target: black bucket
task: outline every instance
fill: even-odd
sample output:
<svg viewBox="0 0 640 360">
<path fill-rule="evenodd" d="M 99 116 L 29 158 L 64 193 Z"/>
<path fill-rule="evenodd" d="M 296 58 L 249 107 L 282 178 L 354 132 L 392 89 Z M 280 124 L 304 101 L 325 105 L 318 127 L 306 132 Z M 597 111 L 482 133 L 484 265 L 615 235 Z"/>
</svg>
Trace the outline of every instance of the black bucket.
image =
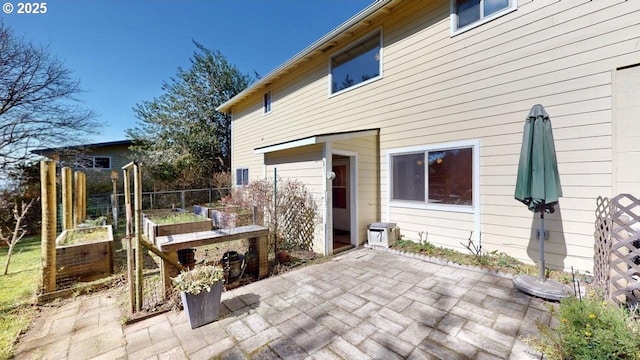
<svg viewBox="0 0 640 360">
<path fill-rule="evenodd" d="M 182 249 L 177 251 L 178 257 L 178 262 L 183 266 L 189 268 L 187 269 L 192 269 L 195 265 L 196 262 L 195 257 L 195 253 L 196 249 L 194 248 L 189 248 L 187 249 Z"/>
<path fill-rule="evenodd" d="M 227 251 L 223 256 L 221 260 L 223 267 L 225 277 L 228 283 L 232 282 L 239 278 L 242 273 L 243 264 L 244 260 L 244 256 L 235 251 Z"/>
</svg>

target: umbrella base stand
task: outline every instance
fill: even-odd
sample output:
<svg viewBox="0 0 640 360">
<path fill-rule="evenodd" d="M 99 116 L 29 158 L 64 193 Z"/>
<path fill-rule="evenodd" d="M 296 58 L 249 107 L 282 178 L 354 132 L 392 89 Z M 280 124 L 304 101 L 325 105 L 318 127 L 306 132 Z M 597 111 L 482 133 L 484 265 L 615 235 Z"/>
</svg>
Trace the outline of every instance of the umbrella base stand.
<svg viewBox="0 0 640 360">
<path fill-rule="evenodd" d="M 573 296 L 573 292 L 571 288 L 556 281 L 548 279 L 544 282 L 540 282 L 537 277 L 526 275 L 517 275 L 519 276 L 514 276 L 513 281 L 515 287 L 519 290 L 528 294 L 548 300 L 558 301 L 569 296 Z"/>
</svg>

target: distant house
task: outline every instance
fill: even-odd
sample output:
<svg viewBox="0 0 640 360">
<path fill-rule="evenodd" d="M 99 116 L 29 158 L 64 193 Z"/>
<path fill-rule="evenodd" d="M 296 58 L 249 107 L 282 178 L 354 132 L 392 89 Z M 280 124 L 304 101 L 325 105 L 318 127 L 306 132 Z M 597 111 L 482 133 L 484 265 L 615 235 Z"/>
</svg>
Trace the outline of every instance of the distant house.
<svg viewBox="0 0 640 360">
<path fill-rule="evenodd" d="M 498 250 L 532 263 L 538 258 L 538 241 L 535 236 L 539 218 L 513 198 L 524 120 L 533 105 L 542 103 L 551 116 L 564 195 L 556 212 L 547 217 L 547 266 L 592 270 L 595 198 L 625 192 L 640 193 L 640 125 L 640 1 L 461 0 L 378 0 L 311 45 L 217 109 L 232 115 L 232 163 L 235 186 L 242 186 L 252 180 L 272 176 L 275 167 L 280 176 L 300 179 L 313 191 L 322 211 L 322 224 L 316 228 L 315 251 L 331 255 L 335 231 L 348 232 L 351 245 L 361 245 L 367 238 L 367 225 L 377 221 L 398 223 L 404 237 L 464 251 L 469 238 L 486 251 Z"/>
<path fill-rule="evenodd" d="M 109 190 L 111 185 L 111 171 L 116 170 L 120 175 L 122 166 L 131 161 L 130 159 L 132 152 L 128 149 L 132 144 L 132 140 L 122 140 L 118 141 L 96 143 L 54 148 L 38 149 L 31 152 L 56 161 L 58 167 L 68 167 L 85 172 L 87 177 L 88 188 L 101 189 Z M 118 184 L 122 183 L 121 179 Z"/>
</svg>

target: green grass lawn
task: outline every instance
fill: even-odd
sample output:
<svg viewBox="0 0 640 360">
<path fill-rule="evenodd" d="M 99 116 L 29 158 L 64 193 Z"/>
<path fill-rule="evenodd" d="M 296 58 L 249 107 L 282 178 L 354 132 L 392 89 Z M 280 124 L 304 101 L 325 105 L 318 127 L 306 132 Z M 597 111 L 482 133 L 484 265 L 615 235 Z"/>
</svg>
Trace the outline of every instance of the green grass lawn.
<svg viewBox="0 0 640 360">
<path fill-rule="evenodd" d="M 0 360 L 9 359 L 14 349 L 14 343 L 18 335 L 29 327 L 35 315 L 35 310 L 31 305 L 35 300 L 35 296 L 40 280 L 40 262 L 41 244 L 40 237 L 30 237 L 24 239 L 17 244 L 9 266 L 8 275 L 0 275 Z M 8 247 L 1 247 L 0 252 L 0 268 L 4 269 Z"/>
</svg>

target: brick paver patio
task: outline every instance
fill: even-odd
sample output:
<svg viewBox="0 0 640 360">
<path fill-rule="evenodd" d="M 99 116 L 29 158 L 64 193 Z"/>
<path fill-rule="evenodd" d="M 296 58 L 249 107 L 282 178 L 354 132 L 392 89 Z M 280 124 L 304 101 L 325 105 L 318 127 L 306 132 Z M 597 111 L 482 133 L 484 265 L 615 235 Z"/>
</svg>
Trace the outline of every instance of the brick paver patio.
<svg viewBox="0 0 640 360">
<path fill-rule="evenodd" d="M 536 354 L 520 340 L 522 336 L 536 334 L 535 320 L 550 321 L 544 302 L 514 290 L 511 279 L 481 272 L 427 262 L 420 259 L 367 249 L 357 249 L 333 258 L 327 262 L 296 270 L 223 293 L 223 307 L 220 320 L 194 330 L 190 328 L 184 312 L 168 312 L 128 326 L 121 325 L 122 315 L 114 297 L 109 291 L 82 297 L 58 307 L 47 307 L 19 344 L 16 359 L 275 359 L 512 359 L 540 359 L 540 354 Z"/>
</svg>

